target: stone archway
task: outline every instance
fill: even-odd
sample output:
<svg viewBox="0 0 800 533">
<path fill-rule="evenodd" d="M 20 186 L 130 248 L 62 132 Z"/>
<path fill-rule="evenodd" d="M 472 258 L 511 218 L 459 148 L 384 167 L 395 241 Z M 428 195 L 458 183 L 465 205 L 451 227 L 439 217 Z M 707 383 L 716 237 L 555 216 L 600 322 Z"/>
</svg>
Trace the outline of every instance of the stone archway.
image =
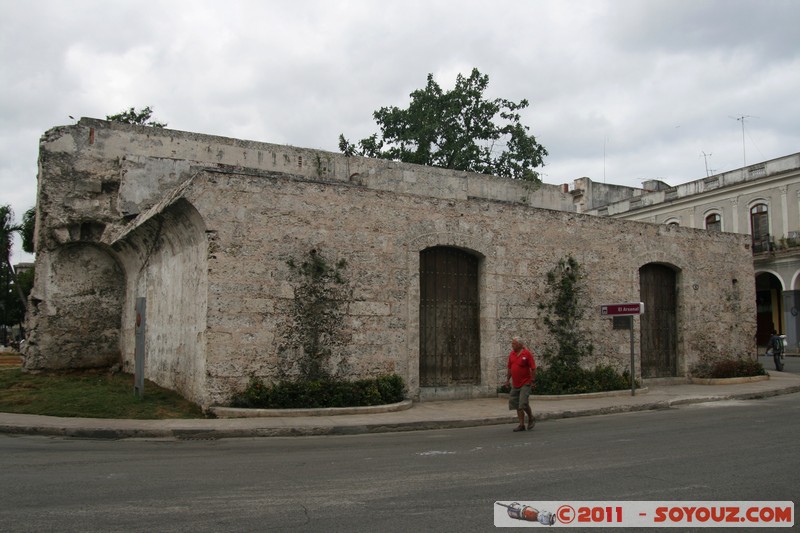
<svg viewBox="0 0 800 533">
<path fill-rule="evenodd" d="M 146 219 L 112 244 L 128 272 L 128 283 L 125 307 L 123 311 L 121 350 L 125 368 L 133 369 L 135 348 L 135 303 L 138 298 L 145 298 L 147 327 L 144 337 L 147 348 L 144 376 L 158 385 L 178 391 L 186 397 L 200 404 L 209 402 L 205 391 L 207 381 L 217 377 L 207 366 L 206 336 L 208 305 L 208 243 L 204 218 L 189 200 L 181 197 L 150 218 Z M 216 352 L 226 358 L 228 350 L 220 346 Z"/>
</svg>

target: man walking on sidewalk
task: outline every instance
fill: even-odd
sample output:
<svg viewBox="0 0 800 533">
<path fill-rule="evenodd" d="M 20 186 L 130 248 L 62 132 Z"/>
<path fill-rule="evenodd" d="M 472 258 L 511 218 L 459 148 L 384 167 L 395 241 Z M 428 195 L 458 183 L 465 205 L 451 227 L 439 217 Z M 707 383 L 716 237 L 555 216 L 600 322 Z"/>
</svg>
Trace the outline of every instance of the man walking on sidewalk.
<svg viewBox="0 0 800 533">
<path fill-rule="evenodd" d="M 518 426 L 513 430 L 514 432 L 525 431 L 525 414 L 529 415 L 527 430 L 533 429 L 535 422 L 529 402 L 529 398 L 535 381 L 536 365 L 532 354 L 516 336 L 511 340 L 512 348 L 508 359 L 506 384 L 511 384 L 509 400 L 509 410 L 516 410 L 519 422 Z"/>
</svg>

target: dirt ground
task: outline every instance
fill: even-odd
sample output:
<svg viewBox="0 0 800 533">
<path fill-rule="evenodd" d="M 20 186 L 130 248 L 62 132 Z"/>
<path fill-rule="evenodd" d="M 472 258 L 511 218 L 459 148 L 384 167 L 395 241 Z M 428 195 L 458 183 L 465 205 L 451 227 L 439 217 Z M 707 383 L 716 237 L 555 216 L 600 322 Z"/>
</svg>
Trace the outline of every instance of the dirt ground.
<svg viewBox="0 0 800 533">
<path fill-rule="evenodd" d="M 22 363 L 22 358 L 20 355 L 13 353 L 4 353 L 0 355 L 0 368 L 19 367 Z"/>
</svg>

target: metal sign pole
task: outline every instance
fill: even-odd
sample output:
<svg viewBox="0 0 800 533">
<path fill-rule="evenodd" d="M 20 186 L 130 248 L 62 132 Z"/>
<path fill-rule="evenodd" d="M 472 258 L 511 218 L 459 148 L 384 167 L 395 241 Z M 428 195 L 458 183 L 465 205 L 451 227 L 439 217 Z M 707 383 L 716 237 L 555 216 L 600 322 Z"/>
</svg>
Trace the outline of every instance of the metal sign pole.
<svg viewBox="0 0 800 533">
<path fill-rule="evenodd" d="M 602 317 L 617 317 L 628 316 L 630 321 L 629 323 L 630 339 L 630 351 L 631 363 L 630 367 L 631 391 L 631 395 L 635 396 L 635 358 L 634 335 L 634 316 L 641 316 L 644 312 L 644 302 L 631 302 L 633 303 L 611 304 L 605 304 L 600 306 L 600 312 Z"/>
<path fill-rule="evenodd" d="M 630 375 L 631 383 L 631 395 L 635 397 L 635 362 L 634 339 L 634 315 L 629 316 L 630 324 L 630 347 L 631 377 Z"/>
</svg>

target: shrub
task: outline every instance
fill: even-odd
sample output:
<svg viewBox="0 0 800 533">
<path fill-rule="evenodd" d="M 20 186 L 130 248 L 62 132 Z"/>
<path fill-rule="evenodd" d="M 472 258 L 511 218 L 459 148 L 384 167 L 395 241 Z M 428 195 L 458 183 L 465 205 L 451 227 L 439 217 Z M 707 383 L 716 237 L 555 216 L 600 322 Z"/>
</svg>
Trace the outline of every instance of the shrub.
<svg viewBox="0 0 800 533">
<path fill-rule="evenodd" d="M 591 370 L 565 365 L 555 365 L 546 369 L 538 368 L 536 375 L 536 386 L 533 391 L 534 394 L 549 395 L 576 394 L 630 389 L 630 373 L 626 370 L 621 374 L 613 367 L 609 365 L 599 365 Z M 510 386 L 504 384 L 497 387 L 497 393 L 510 393 Z"/>
<path fill-rule="evenodd" d="M 693 366 L 691 370 L 692 376 L 700 378 L 713 379 L 743 377 L 766 375 L 766 371 L 760 362 L 748 359 L 738 358 L 725 358 L 721 359 L 706 359 L 702 360 Z"/>
<path fill-rule="evenodd" d="M 556 365 L 545 369 L 538 369 L 534 394 L 551 395 L 588 393 L 630 389 L 631 385 L 630 373 L 626 370 L 621 375 L 613 366 L 599 365 L 590 370 L 579 367 L 560 365 Z"/>
<path fill-rule="evenodd" d="M 259 408 L 309 408 L 350 407 L 380 405 L 400 402 L 404 399 L 405 387 L 402 378 L 396 375 L 388 375 L 374 378 L 351 381 L 332 380 L 280 381 L 268 386 L 258 377 L 252 376 L 246 388 L 231 399 L 232 407 Z"/>
</svg>

